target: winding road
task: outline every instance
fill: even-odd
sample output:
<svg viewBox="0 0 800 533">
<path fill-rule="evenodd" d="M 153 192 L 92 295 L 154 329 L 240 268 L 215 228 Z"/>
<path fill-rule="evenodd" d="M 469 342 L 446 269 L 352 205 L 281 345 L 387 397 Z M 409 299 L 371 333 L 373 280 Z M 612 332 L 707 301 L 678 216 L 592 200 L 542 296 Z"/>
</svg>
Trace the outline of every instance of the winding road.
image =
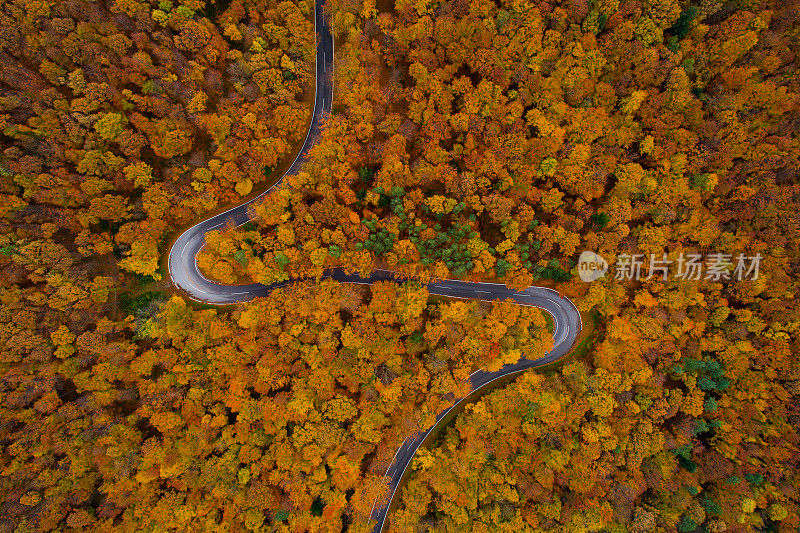
<svg viewBox="0 0 800 533">
<path fill-rule="evenodd" d="M 272 285 L 255 284 L 232 286 L 219 284 L 204 277 L 198 269 L 196 257 L 205 242 L 205 233 L 228 224 L 239 226 L 251 219 L 247 209 L 281 184 L 284 177 L 298 171 L 310 149 L 319 137 L 321 124 L 326 114 L 330 113 L 333 90 L 333 39 L 323 13 L 324 0 L 317 0 L 315 5 L 316 53 L 316 84 L 314 108 L 311 123 L 302 148 L 283 176 L 271 187 L 249 201 L 202 221 L 182 233 L 169 250 L 168 269 L 172 283 L 193 299 L 205 303 L 221 305 L 236 303 L 267 295 L 275 288 L 286 285 L 286 282 Z M 438 429 L 447 414 L 465 404 L 496 380 L 556 361 L 569 351 L 582 327 L 580 314 L 572 301 L 560 296 L 553 288 L 531 287 L 522 291 L 514 291 L 501 284 L 468 282 L 455 280 L 442 280 L 427 285 L 430 294 L 465 299 L 474 299 L 487 301 L 511 298 L 520 304 L 540 308 L 552 315 L 554 326 L 554 345 L 550 352 L 535 360 L 522 359 L 516 363 L 506 365 L 496 372 L 476 371 L 469 377 L 473 391 L 437 417 L 437 423 L 427 430 L 407 437 L 397 451 L 385 474 L 388 479 L 390 497 L 389 501 L 373 507 L 370 518 L 376 522 L 373 532 L 380 533 L 384 528 L 386 518 L 402 479 L 416 452 L 430 433 Z M 368 284 L 381 280 L 400 281 L 394 273 L 387 271 L 377 271 L 367 278 L 349 275 L 338 269 L 330 272 L 327 276 L 339 282 Z"/>
</svg>

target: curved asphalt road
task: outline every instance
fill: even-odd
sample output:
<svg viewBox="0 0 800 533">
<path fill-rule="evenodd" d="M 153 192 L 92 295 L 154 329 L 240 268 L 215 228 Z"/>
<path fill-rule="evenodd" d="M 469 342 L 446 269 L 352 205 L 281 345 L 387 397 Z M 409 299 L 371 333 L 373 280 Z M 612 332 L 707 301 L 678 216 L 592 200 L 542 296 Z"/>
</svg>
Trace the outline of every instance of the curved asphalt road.
<svg viewBox="0 0 800 533">
<path fill-rule="evenodd" d="M 558 360 L 569 351 L 582 327 L 580 313 L 569 299 L 560 297 L 556 290 L 540 287 L 531 287 L 522 291 L 514 291 L 501 284 L 467 282 L 455 280 L 445 280 L 427 284 L 430 294 L 465 299 L 494 300 L 511 298 L 521 304 L 540 308 L 552 315 L 554 324 L 554 345 L 551 351 L 536 360 L 522 359 L 516 363 L 506 365 L 497 372 L 476 371 L 469 378 L 473 389 L 469 396 L 460 400 L 437 417 L 437 423 L 427 430 L 408 437 L 397 451 L 385 474 L 388 478 L 391 497 L 388 502 L 373 509 L 370 518 L 377 521 L 373 533 L 379 533 L 383 530 L 388 512 L 398 487 L 414 455 L 427 436 L 441 425 L 440 421 L 453 409 L 463 405 L 481 389 L 498 379 Z M 256 284 L 232 286 L 218 284 L 204 277 L 197 267 L 196 256 L 204 244 L 205 233 L 228 224 L 238 226 L 250 220 L 247 207 L 265 196 L 282 182 L 282 177 L 275 185 L 249 201 L 198 223 L 179 236 L 169 251 L 168 268 L 172 282 L 192 299 L 211 304 L 231 304 L 266 295 L 287 282 L 270 285 Z M 317 0 L 315 7 L 315 25 L 317 36 L 316 77 L 316 92 L 312 120 L 303 146 L 284 176 L 296 173 L 319 135 L 322 118 L 330 112 L 332 98 L 333 40 L 323 13 L 324 0 Z M 402 281 L 393 272 L 377 271 L 367 278 L 349 275 L 338 269 L 330 272 L 326 276 L 341 282 L 368 284 L 381 280 Z"/>
<path fill-rule="evenodd" d="M 224 286 L 207 279 L 200 273 L 196 263 L 196 256 L 204 244 L 204 235 L 209 231 L 220 228 L 227 224 L 238 226 L 249 220 L 248 208 L 280 185 L 286 175 L 297 173 L 309 150 L 319 137 L 322 119 L 331 109 L 333 86 L 332 82 L 333 66 L 333 39 L 323 15 L 324 0 L 317 0 L 315 7 L 315 26 L 317 37 L 316 66 L 316 87 L 314 107 L 311 123 L 303 145 L 295 159 L 282 177 L 271 187 L 256 197 L 229 210 L 202 221 L 181 234 L 170 249 L 168 260 L 168 270 L 173 284 L 185 291 L 192 299 L 213 304 L 230 304 L 268 294 L 274 287 L 255 284 L 240 286 Z"/>
<path fill-rule="evenodd" d="M 389 479 L 390 498 L 389 502 L 371 511 L 371 519 L 378 520 L 372 533 L 380 533 L 384 528 L 388 512 L 395 499 L 396 492 L 416 452 L 428 436 L 443 425 L 443 420 L 450 411 L 460 408 L 481 393 L 480 391 L 499 379 L 518 374 L 528 369 L 538 367 L 556 361 L 568 353 L 582 328 L 580 313 L 572 301 L 559 295 L 557 291 L 542 287 L 530 287 L 522 291 L 514 291 L 501 284 L 475 283 L 451 280 L 427 284 L 431 294 L 468 299 L 491 300 L 513 299 L 521 305 L 533 306 L 542 309 L 552 315 L 554 324 L 553 338 L 554 342 L 553 348 L 542 357 L 534 360 L 523 358 L 517 362 L 503 366 L 500 370 L 493 372 L 478 370 L 469 377 L 472 388 L 471 392 L 438 415 L 435 424 L 425 431 L 421 431 L 405 439 L 395 455 L 385 474 Z"/>
</svg>

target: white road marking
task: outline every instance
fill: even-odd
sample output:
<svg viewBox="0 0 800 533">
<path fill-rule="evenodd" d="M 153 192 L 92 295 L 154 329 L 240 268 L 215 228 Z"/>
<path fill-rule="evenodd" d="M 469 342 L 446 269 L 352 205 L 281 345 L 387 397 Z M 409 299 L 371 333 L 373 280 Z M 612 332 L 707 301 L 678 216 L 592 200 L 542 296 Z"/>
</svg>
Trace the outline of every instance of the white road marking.
<svg viewBox="0 0 800 533">
<path fill-rule="evenodd" d="M 403 443 L 398 448 L 384 475 L 384 479 L 388 474 L 388 472 L 391 468 L 397 456 L 400 451 L 405 445 L 406 442 L 408 438 L 408 436 L 407 435 L 404 439 Z M 369 516 L 371 517 L 374 510 L 374 507 L 377 502 L 377 499 L 373 504 Z"/>
<path fill-rule="evenodd" d="M 409 439 L 407 435 L 404 439 L 403 443 L 401 445 L 397 450 L 391 462 L 390 463 L 389 467 L 387 467 L 386 473 L 384 477 L 385 477 L 395 460 L 398 454 L 405 444 L 407 439 Z"/>
<path fill-rule="evenodd" d="M 486 294 L 490 294 L 490 291 L 474 290 L 474 292 L 479 293 Z"/>
<path fill-rule="evenodd" d="M 562 343 L 569 335 L 570 328 L 568 323 L 565 323 L 565 332 L 563 336 L 562 337 Z"/>
<path fill-rule="evenodd" d="M 181 251 L 180 256 L 184 256 L 185 254 L 186 247 L 187 247 L 191 240 L 190 238 L 184 245 Z"/>
</svg>

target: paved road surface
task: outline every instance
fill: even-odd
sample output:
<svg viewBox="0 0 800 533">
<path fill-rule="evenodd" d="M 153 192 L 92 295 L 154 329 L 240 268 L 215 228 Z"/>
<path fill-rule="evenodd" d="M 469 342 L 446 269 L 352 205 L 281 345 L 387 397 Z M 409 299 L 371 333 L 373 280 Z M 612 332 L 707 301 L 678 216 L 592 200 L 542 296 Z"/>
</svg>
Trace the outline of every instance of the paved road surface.
<svg viewBox="0 0 800 533">
<path fill-rule="evenodd" d="M 274 185 L 258 196 L 229 210 L 200 222 L 180 235 L 169 251 L 168 268 L 173 283 L 194 299 L 213 304 L 225 304 L 237 302 L 268 294 L 272 287 L 255 284 L 244 286 L 223 286 L 207 279 L 200 273 L 196 263 L 196 257 L 203 245 L 205 233 L 231 223 L 237 226 L 249 221 L 248 207 L 262 198 L 282 183 L 282 176 Z M 284 175 L 296 174 L 309 151 L 319 137 L 321 124 L 325 115 L 330 113 L 333 88 L 332 82 L 333 64 L 333 39 L 323 15 L 324 0 L 318 0 L 315 7 L 315 25 L 317 36 L 316 69 L 316 90 L 312 121 L 303 145 L 297 156 Z"/>
<path fill-rule="evenodd" d="M 388 504 L 373 509 L 371 518 L 377 521 L 372 533 L 380 533 L 384 526 L 390 506 L 394 502 L 397 488 L 413 457 L 417 450 L 431 432 L 438 430 L 443 423 L 443 419 L 451 410 L 460 408 L 483 389 L 498 379 L 517 374 L 528 369 L 548 364 L 561 358 L 569 351 L 582 327 L 579 311 L 569 299 L 561 297 L 555 290 L 541 287 L 531 287 L 520 292 L 513 291 L 502 285 L 464 282 L 448 280 L 429 284 L 428 289 L 433 294 L 460 298 L 490 300 L 512 298 L 521 304 L 538 307 L 552 315 L 554 324 L 554 347 L 542 357 L 534 360 L 522 359 L 515 363 L 506 365 L 494 372 L 478 370 L 469 377 L 473 390 L 469 395 L 438 415 L 436 423 L 426 431 L 421 431 L 407 438 L 398 450 L 385 475 L 389 478 L 390 496 Z"/>
<path fill-rule="evenodd" d="M 453 280 L 446 280 L 427 284 L 430 294 L 467 299 L 492 300 L 511 298 L 523 305 L 539 307 L 552 315 L 554 326 L 554 348 L 543 357 L 535 360 L 522 359 L 495 372 L 477 371 L 470 377 L 473 393 L 500 378 L 555 361 L 567 353 L 574 342 L 582 326 L 579 312 L 570 300 L 559 296 L 555 290 L 539 287 L 531 287 L 521 292 L 513 291 L 500 284 L 476 283 Z M 259 296 L 264 296 L 285 283 L 270 285 L 255 284 L 236 286 L 221 285 L 205 278 L 197 267 L 196 256 L 204 244 L 204 233 L 227 224 L 240 225 L 249 220 L 248 207 L 280 185 L 282 178 L 275 185 L 252 200 L 200 222 L 180 235 L 169 251 L 168 268 L 172 282 L 193 299 L 212 304 L 228 304 L 246 301 Z M 316 79 L 316 92 L 312 121 L 303 146 L 284 176 L 296 173 L 305 159 L 307 153 L 319 137 L 320 126 L 326 114 L 330 113 L 332 97 L 333 40 L 323 13 L 324 0 L 318 0 L 315 7 L 315 25 L 317 34 Z M 373 533 L 380 533 L 384 526 L 387 514 L 400 481 L 416 451 L 427 435 L 442 425 L 438 422 L 450 411 L 463 405 L 463 400 L 438 416 L 436 424 L 428 430 L 408 437 L 399 449 L 386 472 L 392 497 L 387 505 L 379 505 L 373 508 L 371 518 L 376 521 Z M 391 272 L 378 271 L 368 278 L 362 278 L 334 270 L 327 275 L 340 282 L 369 283 L 380 280 L 397 280 Z"/>
</svg>

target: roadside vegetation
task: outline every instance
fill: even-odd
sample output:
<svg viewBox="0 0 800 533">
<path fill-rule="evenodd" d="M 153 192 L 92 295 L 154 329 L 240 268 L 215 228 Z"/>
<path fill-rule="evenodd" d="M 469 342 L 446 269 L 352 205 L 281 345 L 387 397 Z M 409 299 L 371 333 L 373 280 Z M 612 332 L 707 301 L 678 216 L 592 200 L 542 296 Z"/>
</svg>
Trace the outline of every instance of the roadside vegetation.
<svg viewBox="0 0 800 533">
<path fill-rule="evenodd" d="M 389 530 L 582 531 L 796 531 L 798 527 L 800 385 L 798 287 L 800 81 L 796 60 L 800 18 L 796 2 L 771 0 L 419 1 L 326 0 L 336 42 L 335 111 L 301 171 L 256 208 L 252 223 L 209 233 L 198 263 L 217 282 L 314 279 L 333 266 L 364 273 L 383 267 L 416 279 L 447 278 L 554 287 L 596 320 L 594 333 L 578 343 L 565 365 L 526 374 L 467 408 L 417 460 Z M 212 309 L 174 293 L 162 265 L 172 235 L 210 213 L 238 202 L 276 180 L 306 132 L 315 77 L 312 1 L 192 0 L 11 0 L 0 7 L 0 381 L 0 531 L 115 530 L 369 531 L 368 514 L 385 489 L 383 475 L 404 436 L 430 425 L 438 412 L 464 393 L 468 374 L 549 350 L 551 325 L 540 311 L 510 304 L 434 300 L 420 285 L 381 283 L 368 288 L 305 282 L 244 304 Z M 679 253 L 761 255 L 759 275 L 745 279 L 616 279 L 613 258 L 627 252 L 677 260 Z M 593 250 L 613 263 L 605 279 L 581 283 L 575 265 L 582 250 Z"/>
</svg>

